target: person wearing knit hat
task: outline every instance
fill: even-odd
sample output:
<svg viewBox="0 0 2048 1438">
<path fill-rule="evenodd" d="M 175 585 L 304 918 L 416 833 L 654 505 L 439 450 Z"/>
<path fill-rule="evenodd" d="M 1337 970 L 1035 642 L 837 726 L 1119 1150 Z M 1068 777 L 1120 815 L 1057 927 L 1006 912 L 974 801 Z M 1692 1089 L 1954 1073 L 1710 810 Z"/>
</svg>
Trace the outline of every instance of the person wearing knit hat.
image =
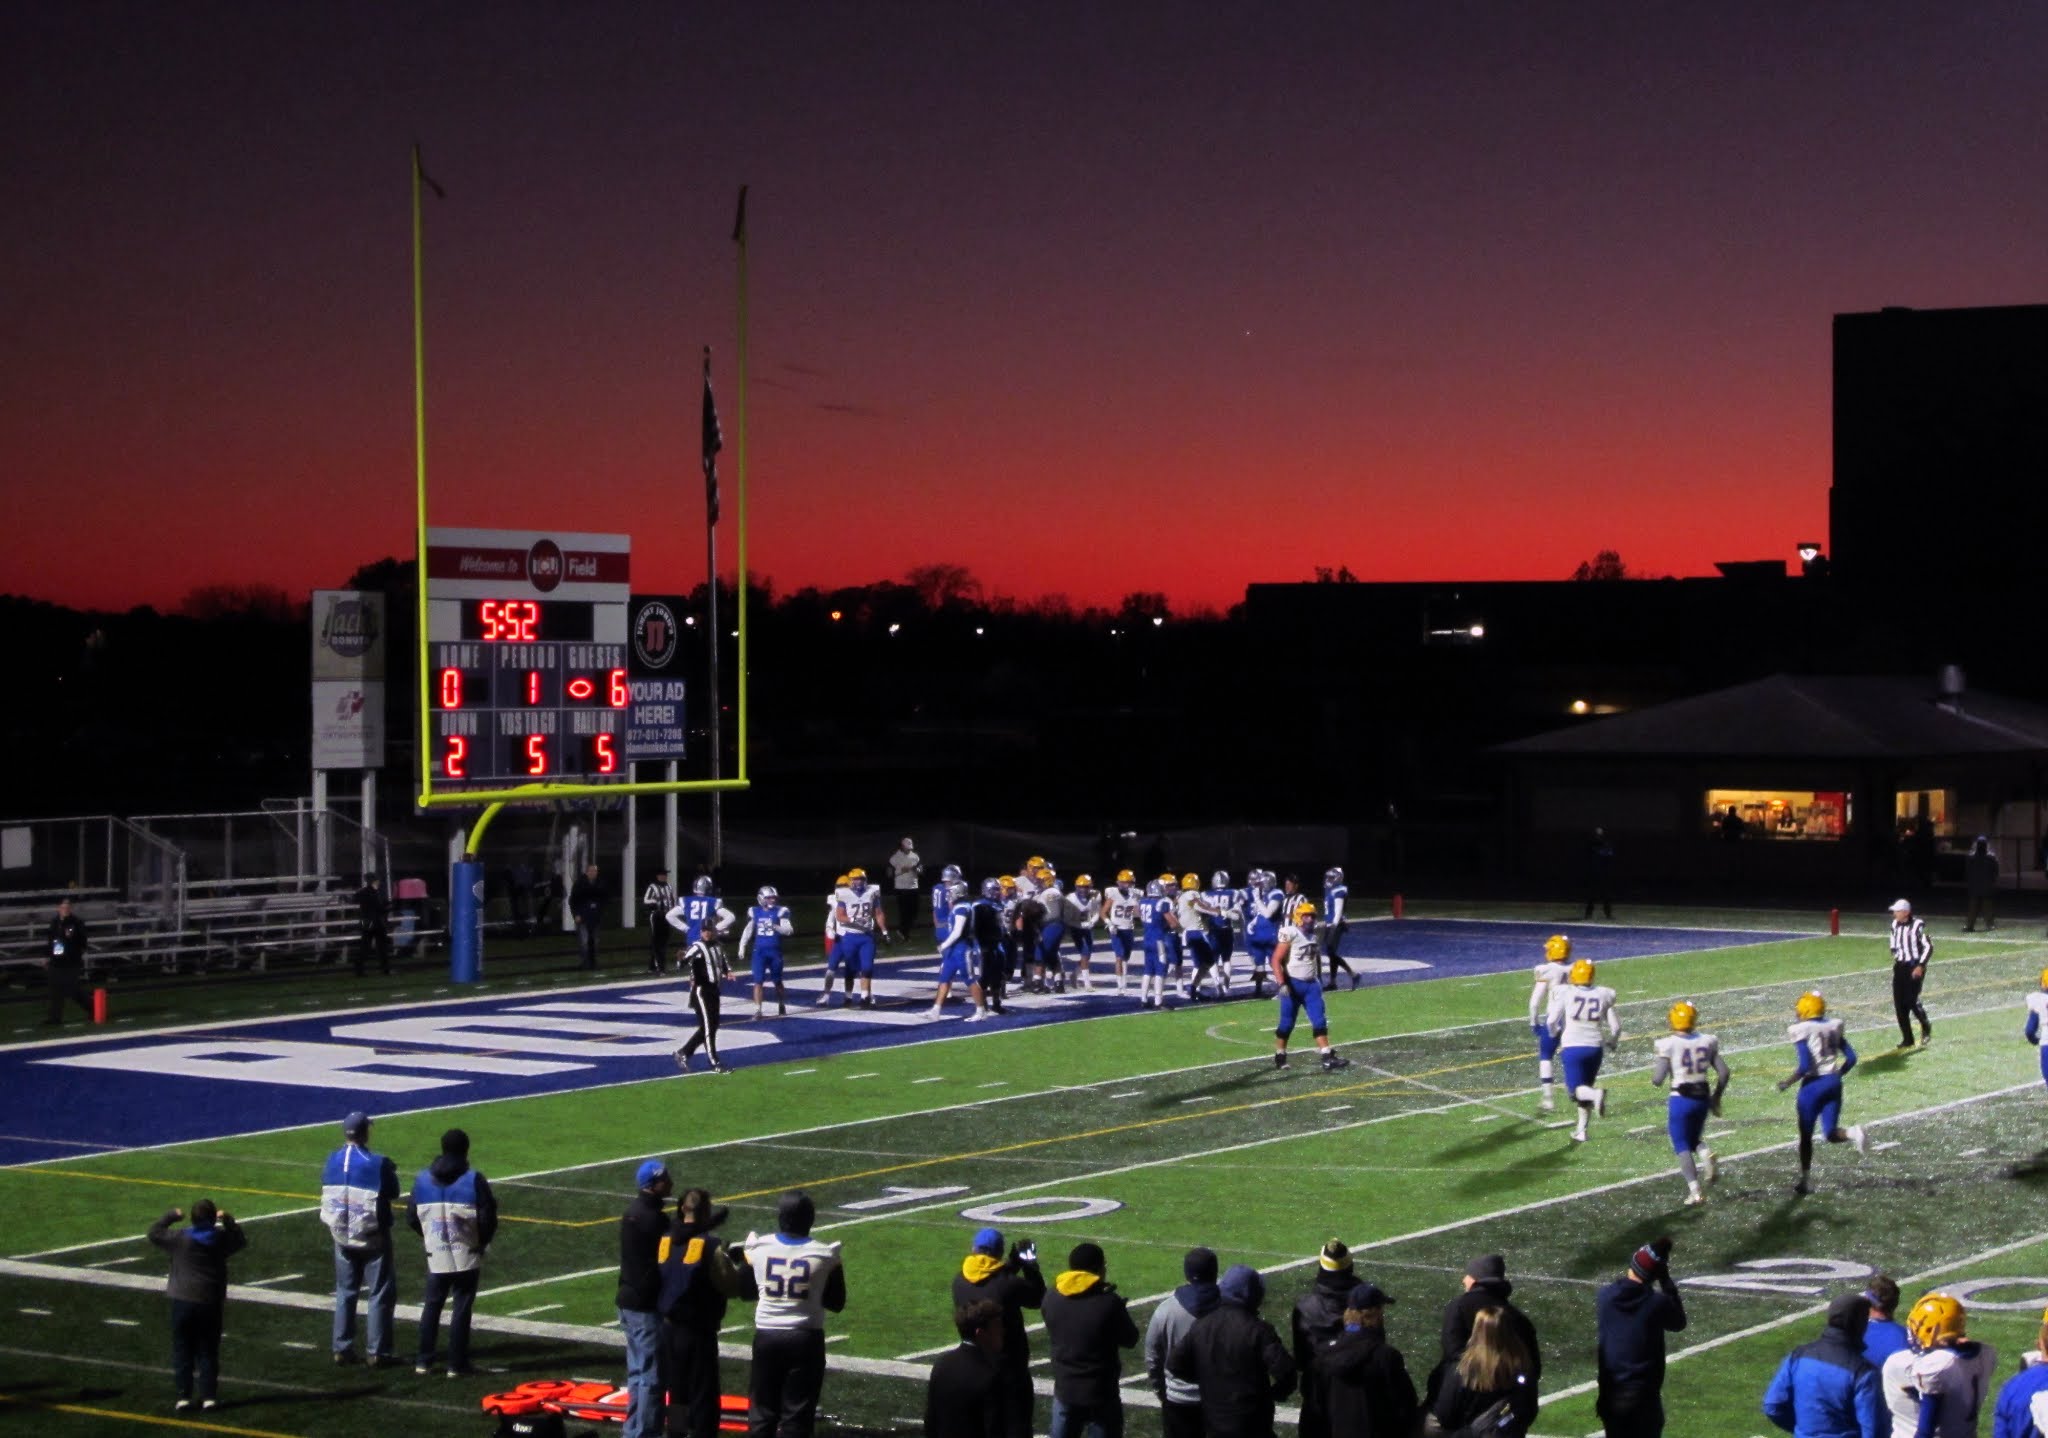
<svg viewBox="0 0 2048 1438">
<path fill-rule="evenodd" d="M 328 1156 L 322 1174 L 320 1215 L 333 1241 L 336 1279 L 332 1333 L 332 1360 L 340 1366 L 360 1362 L 354 1347 L 357 1299 L 363 1296 L 367 1322 L 366 1357 L 371 1366 L 395 1365 L 395 1315 L 397 1288 L 391 1239 L 392 1205 L 401 1193 L 395 1161 L 369 1150 L 371 1119 L 362 1111 L 350 1111 L 341 1122 L 344 1145 Z"/>
<path fill-rule="evenodd" d="M 1321 1387 L 1313 1371 L 1316 1349 L 1342 1332 L 1347 1298 L 1355 1284 L 1352 1255 L 1343 1241 L 1332 1238 L 1321 1247 L 1311 1288 L 1297 1299 L 1291 1312 L 1291 1354 L 1300 1378 L 1300 1429 L 1305 1438 L 1320 1438 L 1325 1428 Z"/>
<path fill-rule="evenodd" d="M 755 1310 L 748 1420 L 749 1432 L 807 1435 L 813 1430 L 825 1372 L 824 1313 L 844 1311 L 847 1285 L 840 1243 L 812 1237 L 816 1208 L 814 1200 L 802 1190 L 789 1190 L 777 1203 L 777 1231 L 770 1235 L 748 1234 L 742 1249 L 759 1295 Z"/>
<path fill-rule="evenodd" d="M 1135 1346 L 1139 1335 L 1124 1298 L 1105 1278 L 1106 1260 L 1100 1245 L 1083 1241 L 1070 1250 L 1067 1269 L 1056 1276 L 1043 1299 L 1042 1312 L 1048 1340 L 1053 1382 L 1053 1407 L 1050 1433 L 1057 1438 L 1077 1437 L 1084 1430 L 1113 1437 L 1123 1431 L 1121 1351 Z"/>
<path fill-rule="evenodd" d="M 1863 1355 L 1862 1346 L 1870 1309 L 1869 1298 L 1860 1293 L 1839 1296 L 1830 1304 L 1821 1334 L 1815 1341 L 1795 1347 L 1780 1364 L 1763 1397 L 1762 1411 L 1774 1425 L 1801 1438 L 1884 1438 L 1891 1431 L 1884 1409 L 1879 1372 Z"/>
<path fill-rule="evenodd" d="M 1186 1281 L 1155 1308 L 1143 1339 L 1147 1374 L 1154 1392 L 1160 1400 L 1164 1438 L 1203 1438 L 1199 1387 L 1169 1374 L 1166 1365 L 1175 1345 L 1190 1331 L 1195 1323 L 1219 1304 L 1218 1258 L 1212 1249 L 1197 1246 L 1184 1255 L 1183 1270 Z"/>
<path fill-rule="evenodd" d="M 1447 1374 L 1466 1350 L 1477 1314 L 1487 1308 L 1501 1308 L 1503 1325 L 1511 1330 L 1528 1354 L 1530 1381 L 1535 1383 L 1541 1379 L 1541 1354 L 1534 1325 L 1524 1312 L 1510 1302 L 1515 1287 L 1506 1277 L 1504 1258 L 1497 1253 L 1477 1256 L 1466 1265 L 1462 1281 L 1464 1290 L 1444 1308 L 1440 1328 L 1440 1359 L 1426 1381 L 1426 1401 L 1433 1403 Z"/>
<path fill-rule="evenodd" d="M 1197 1321 L 1168 1357 L 1168 1373 L 1199 1387 L 1203 1427 L 1208 1438 L 1272 1438 L 1276 1403 L 1293 1392 L 1297 1376 L 1294 1361 L 1275 1329 L 1257 1313 L 1266 1287 L 1256 1268 L 1234 1264 L 1219 1281 L 1219 1305 Z"/>
<path fill-rule="evenodd" d="M 1003 1234 L 995 1227 L 983 1227 L 973 1235 L 969 1250 L 952 1282 L 954 1308 L 962 1310 L 979 1301 L 994 1301 L 1001 1309 L 1002 1345 L 995 1358 L 999 1373 L 999 1390 L 1006 1413 L 1009 1432 L 1021 1435 L 1033 1432 L 1033 1393 L 1030 1371 L 1031 1356 L 1024 1310 L 1040 1310 L 1047 1288 L 1034 1245 L 1026 1241 L 1011 1246 L 1006 1257 Z"/>
<path fill-rule="evenodd" d="M 1335 1435 L 1374 1434 L 1408 1434 L 1414 1431 L 1419 1414 L 1417 1394 L 1400 1352 L 1385 1340 L 1384 1309 L 1395 1300 L 1372 1282 L 1355 1282 L 1347 1293 L 1340 1332 L 1318 1346 L 1313 1358 L 1315 1384 L 1322 1392 L 1322 1432 Z M 1305 1407 L 1302 1433 L 1309 1435 Z"/>
<path fill-rule="evenodd" d="M 1595 1409 L 1605 1424 L 1608 1438 L 1661 1438 L 1664 1420 L 1661 1397 L 1665 1368 L 1665 1334 L 1684 1330 L 1688 1321 L 1668 1264 L 1674 1243 L 1663 1236 L 1634 1250 L 1622 1277 L 1600 1289 L 1596 1299 L 1598 1342 L 1598 1396 Z"/>
</svg>

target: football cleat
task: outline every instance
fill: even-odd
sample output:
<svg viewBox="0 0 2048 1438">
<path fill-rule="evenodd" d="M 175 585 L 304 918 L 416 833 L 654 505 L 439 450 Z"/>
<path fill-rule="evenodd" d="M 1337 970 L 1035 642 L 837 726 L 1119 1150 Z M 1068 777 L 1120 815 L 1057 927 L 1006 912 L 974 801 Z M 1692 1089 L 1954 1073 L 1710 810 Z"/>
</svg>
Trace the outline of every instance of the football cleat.
<svg viewBox="0 0 2048 1438">
<path fill-rule="evenodd" d="M 1547 961 L 1563 963 L 1571 957 L 1571 941 L 1566 935 L 1556 934 L 1545 940 L 1544 951 Z"/>
<path fill-rule="evenodd" d="M 710 895 L 713 891 L 714 887 L 712 879 L 707 875 L 701 875 L 693 881 L 692 893 L 699 896 Z"/>
<path fill-rule="evenodd" d="M 1811 1194 L 1812 1190 L 1810 1181 L 1803 1176 L 1794 1186 L 1793 1191 L 1796 1196 L 1806 1196 Z"/>
<path fill-rule="evenodd" d="M 1333 1051 L 1325 1053 L 1321 1061 L 1321 1066 L 1325 1072 L 1332 1072 L 1347 1069 L 1351 1066 L 1351 1061 Z"/>
<path fill-rule="evenodd" d="M 1283 1071 L 1288 1065 L 1288 1055 L 1283 1051 L 1276 1051 L 1273 1056 L 1274 1069 Z"/>
<path fill-rule="evenodd" d="M 1578 1143 L 1584 1143 L 1588 1141 L 1588 1133 L 1582 1129 L 1575 1129 L 1571 1136 L 1573 1142 Z"/>
<path fill-rule="evenodd" d="M 684 1048 L 679 1048 L 672 1052 L 672 1057 L 678 1068 L 685 1073 L 690 1072 L 690 1055 L 688 1050 Z"/>
<path fill-rule="evenodd" d="M 1575 986 L 1589 986 L 1594 982 L 1596 971 L 1594 963 L 1588 959 L 1581 958 L 1573 962 L 1568 972 L 1568 982 Z"/>
<path fill-rule="evenodd" d="M 1669 1026 L 1674 1033 L 1687 1034 L 1692 1033 L 1696 1027 L 1698 1014 L 1696 1006 L 1690 1000 L 1681 1000 L 1669 1009 L 1667 1019 Z"/>
<path fill-rule="evenodd" d="M 1798 1019 L 1804 1021 L 1817 1020 L 1826 1014 L 1826 1001 L 1819 992 L 1810 990 L 1795 1000 L 1795 1013 Z"/>
<path fill-rule="evenodd" d="M 1951 1295 L 1932 1291 L 1913 1305 L 1905 1324 L 1912 1345 L 1917 1351 L 1925 1352 L 1960 1342 L 1966 1337 L 1966 1312 L 1962 1303 Z"/>
<path fill-rule="evenodd" d="M 1703 1148 L 1696 1151 L 1697 1161 L 1703 1182 L 1710 1185 L 1717 1181 L 1718 1173 L 1718 1161 L 1716 1155 L 1711 1150 Z"/>
<path fill-rule="evenodd" d="M 976 1023 L 984 1021 L 988 1017 L 987 1010 L 978 1008 L 964 1018 L 966 1023 Z"/>
<path fill-rule="evenodd" d="M 1595 1088 L 1596 1096 L 1593 1105 L 1593 1111 L 1596 1116 L 1604 1117 L 1607 1103 L 1608 1090 L 1603 1087 Z"/>
<path fill-rule="evenodd" d="M 1848 1127 L 1847 1135 L 1850 1142 L 1859 1154 L 1868 1153 L 1868 1142 L 1866 1130 L 1860 1124 Z"/>
<path fill-rule="evenodd" d="M 1696 1206 L 1703 1205 L 1705 1201 L 1703 1194 L 1695 1190 L 1689 1192 L 1687 1196 L 1683 1201 L 1683 1206 Z"/>
</svg>

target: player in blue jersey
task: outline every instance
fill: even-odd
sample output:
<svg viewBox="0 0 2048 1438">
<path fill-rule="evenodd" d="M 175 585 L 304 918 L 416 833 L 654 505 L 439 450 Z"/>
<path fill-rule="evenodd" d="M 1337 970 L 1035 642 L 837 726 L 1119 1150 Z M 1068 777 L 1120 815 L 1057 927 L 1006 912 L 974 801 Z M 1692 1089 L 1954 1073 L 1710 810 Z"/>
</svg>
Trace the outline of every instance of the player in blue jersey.
<svg viewBox="0 0 2048 1438">
<path fill-rule="evenodd" d="M 937 993 L 929 1018 L 941 1018 L 953 985 L 962 982 L 968 984 L 973 1006 L 966 1022 L 980 1022 L 987 1017 L 983 984 L 975 977 L 972 965 L 975 956 L 973 907 L 966 902 L 967 888 L 966 883 L 957 881 L 948 886 L 943 909 L 934 909 L 934 926 L 940 940 L 940 966 Z"/>
<path fill-rule="evenodd" d="M 1671 1092 L 1667 1102 L 1667 1129 L 1681 1172 L 1688 1186 L 1687 1206 L 1704 1203 L 1702 1183 L 1713 1184 L 1717 1171 L 1715 1156 L 1702 1142 L 1709 1112 L 1717 1113 L 1731 1073 L 1720 1053 L 1717 1036 L 1697 1031 L 1698 1012 L 1693 1002 L 1682 1000 L 1671 1007 L 1666 1016 L 1671 1033 L 1657 1040 L 1651 1076 L 1653 1084 L 1671 1083 Z"/>
<path fill-rule="evenodd" d="M 952 901 L 949 897 L 952 885 L 965 882 L 962 872 L 957 864 L 948 864 L 943 867 L 940 879 L 929 890 L 930 911 L 934 916 L 934 941 L 943 941 L 947 927 L 936 918 L 942 905 L 950 907 Z"/>
<path fill-rule="evenodd" d="M 1206 924 L 1216 955 L 1216 980 L 1218 997 L 1227 997 L 1235 945 L 1234 923 L 1242 909 L 1242 894 L 1232 883 L 1227 871 L 1219 870 L 1212 873 L 1210 886 L 1204 895 L 1211 909 Z"/>
<path fill-rule="evenodd" d="M 777 996 L 778 1016 L 786 1016 L 786 997 L 783 980 L 784 953 L 782 940 L 794 933 L 790 910 L 781 904 L 778 890 L 773 886 L 764 886 L 758 891 L 755 906 L 749 909 L 746 923 L 739 938 L 739 952 L 749 957 L 754 1005 L 754 1019 L 762 1019 L 765 984 L 772 982 Z"/>
<path fill-rule="evenodd" d="M 1550 1029 L 1548 1022 L 1548 1006 L 1550 994 L 1567 983 L 1571 956 L 1571 940 L 1560 933 L 1545 940 L 1544 960 L 1534 967 L 1534 983 L 1528 1005 L 1529 1019 L 1538 1050 L 1538 1068 L 1542 1108 L 1547 1111 L 1554 1109 L 1554 1060 L 1560 1037 Z"/>
<path fill-rule="evenodd" d="M 1256 868 L 1248 874 L 1244 912 L 1246 949 L 1251 963 L 1255 999 L 1263 999 L 1263 981 L 1270 976 L 1270 967 L 1279 929 L 1283 892 L 1275 887 L 1273 873 Z"/>
<path fill-rule="evenodd" d="M 1345 972 L 1347 988 L 1356 988 L 1356 975 L 1341 955 L 1342 942 L 1348 927 L 1347 911 L 1348 889 L 1342 868 L 1333 866 L 1324 875 L 1322 931 L 1323 951 L 1328 961 L 1330 990 L 1335 991 L 1338 970 Z"/>
<path fill-rule="evenodd" d="M 1287 924 L 1278 931 L 1271 965 L 1279 1002 L 1274 1068 L 1284 1070 L 1288 1063 L 1287 1045 L 1298 1017 L 1307 1017 L 1324 1071 L 1330 1072 L 1349 1067 L 1349 1061 L 1331 1049 L 1321 982 L 1321 965 L 1317 947 L 1315 906 L 1305 900 L 1297 905 Z"/>
<path fill-rule="evenodd" d="M 1800 1086 L 1797 1102 L 1800 1178 L 1793 1192 L 1802 1196 L 1811 1192 L 1810 1175 L 1815 1127 L 1820 1128 L 1829 1143 L 1851 1143 L 1859 1153 L 1867 1152 L 1867 1138 L 1861 1126 L 1840 1127 L 1843 1077 L 1854 1068 L 1858 1056 L 1847 1040 L 1841 1019 L 1827 1019 L 1825 998 L 1816 991 L 1810 991 L 1795 1001 L 1796 1022 L 1786 1030 L 1796 1052 L 1798 1067 L 1776 1086 L 1781 1093 L 1796 1084 Z"/>
<path fill-rule="evenodd" d="M 1141 1007 L 1162 1008 L 1166 979 L 1170 963 L 1177 964 L 1177 949 L 1172 947 L 1173 902 L 1158 879 L 1148 881 L 1139 911 L 1142 926 L 1139 998 Z"/>
<path fill-rule="evenodd" d="M 1100 912 L 1114 967 L 1118 995 L 1127 994 L 1126 979 L 1128 961 L 1138 950 L 1140 930 L 1140 906 L 1144 901 L 1142 891 L 1137 887 L 1133 871 L 1124 868 L 1117 873 L 1114 883 L 1102 892 Z M 1143 974 L 1143 957 L 1140 953 L 1140 973 Z"/>
<path fill-rule="evenodd" d="M 2040 1069 L 2044 1083 L 2048 1083 L 2048 1046 L 2042 1043 L 2042 1027 L 2044 1019 L 2048 1019 L 2048 969 L 2044 969 L 2039 978 L 2040 988 L 2026 997 L 2027 1014 L 2023 1034 L 2028 1043 L 2039 1047 Z"/>
<path fill-rule="evenodd" d="M 693 944 L 708 938 L 712 940 L 722 939 L 730 930 L 736 917 L 725 908 L 714 890 L 714 884 L 709 876 L 701 875 L 694 881 L 691 894 L 683 897 L 667 912 L 666 919 L 671 926 L 683 932 L 687 943 Z"/>
<path fill-rule="evenodd" d="M 876 937 L 888 938 L 888 927 L 881 908 L 879 891 L 870 886 L 864 869 L 854 868 L 848 871 L 848 883 L 835 894 L 835 910 L 840 930 L 838 950 L 850 1001 L 853 979 L 858 976 L 861 988 L 861 1006 L 873 1008 L 873 975 Z"/>
<path fill-rule="evenodd" d="M 1587 1142 L 1589 1119 L 1596 1114 L 1604 1115 L 1607 1089 L 1596 1085 L 1604 1048 L 1618 1047 L 1621 1033 L 1613 989 L 1595 984 L 1595 964 L 1583 957 L 1570 966 L 1567 985 L 1552 992 L 1548 1005 L 1548 1027 L 1559 1039 L 1558 1055 L 1564 1069 L 1566 1082 L 1579 1108 L 1573 1141 Z"/>
<path fill-rule="evenodd" d="M 979 963 L 980 982 L 986 1011 L 998 1015 L 1003 1014 L 1011 963 L 1012 936 L 1007 911 L 1009 878 L 984 878 L 979 896 L 969 907 L 970 934 Z"/>
</svg>

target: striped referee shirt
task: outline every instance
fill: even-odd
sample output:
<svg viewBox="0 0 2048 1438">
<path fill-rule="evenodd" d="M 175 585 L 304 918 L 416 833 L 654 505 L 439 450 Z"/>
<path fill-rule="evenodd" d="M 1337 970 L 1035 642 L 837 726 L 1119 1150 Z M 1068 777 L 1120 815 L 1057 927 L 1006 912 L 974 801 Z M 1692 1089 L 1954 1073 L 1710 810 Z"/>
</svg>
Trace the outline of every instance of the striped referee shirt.
<svg viewBox="0 0 2048 1438">
<path fill-rule="evenodd" d="M 668 911 L 676 905 L 677 895 L 674 885 L 658 881 L 650 882 L 643 896 L 643 906 L 651 911 L 650 922 L 654 927 L 659 927 Z"/>
<path fill-rule="evenodd" d="M 1927 934 L 1923 922 L 1916 916 L 1906 924 L 1892 924 L 1888 937 L 1894 965 L 1916 966 L 1925 965 L 1931 956 L 1931 941 Z"/>
</svg>

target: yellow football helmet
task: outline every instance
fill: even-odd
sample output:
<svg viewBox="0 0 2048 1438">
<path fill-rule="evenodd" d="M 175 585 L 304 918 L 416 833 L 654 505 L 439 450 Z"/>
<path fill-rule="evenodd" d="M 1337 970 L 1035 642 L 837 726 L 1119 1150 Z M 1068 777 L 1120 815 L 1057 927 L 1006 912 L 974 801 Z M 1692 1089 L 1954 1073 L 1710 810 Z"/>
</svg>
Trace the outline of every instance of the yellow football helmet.
<svg viewBox="0 0 2048 1438">
<path fill-rule="evenodd" d="M 857 867 L 847 870 L 847 880 L 865 879 L 867 876 L 864 869 Z"/>
<path fill-rule="evenodd" d="M 1127 887 L 1135 884 L 1135 877 L 1133 871 L 1126 869 L 1120 869 L 1116 875 L 1116 885 Z"/>
<path fill-rule="evenodd" d="M 2048 968 L 2044 968 L 2041 973 L 2040 978 L 2041 987 L 2044 991 L 2048 991 Z"/>
<path fill-rule="evenodd" d="M 1294 906 L 1291 916 L 1297 926 L 1303 918 L 1313 919 L 1317 912 L 1314 902 L 1304 900 Z"/>
<path fill-rule="evenodd" d="M 1025 873 L 1032 873 L 1045 866 L 1047 860 L 1042 856 L 1035 855 L 1028 858 L 1025 862 L 1024 869 Z"/>
<path fill-rule="evenodd" d="M 1181 876 L 1178 882 L 1179 888 L 1183 891 L 1195 891 L 1200 889 L 1200 880 L 1197 874 L 1190 872 Z"/>
<path fill-rule="evenodd" d="M 1587 986 L 1593 983 L 1596 971 L 1594 963 L 1590 960 L 1582 958 L 1574 961 L 1568 972 L 1568 982 L 1575 986 Z"/>
<path fill-rule="evenodd" d="M 1826 1014 L 1826 1001 L 1818 991 L 1808 991 L 1795 1001 L 1795 1014 L 1801 1020 L 1817 1020 Z"/>
<path fill-rule="evenodd" d="M 1565 962 L 1571 957 L 1571 940 L 1566 936 L 1558 933 L 1545 941 L 1544 950 L 1546 960 L 1553 962 Z"/>
<path fill-rule="evenodd" d="M 1080 873 L 1074 880 L 1075 889 L 1092 888 L 1093 884 L 1092 876 L 1087 873 Z"/>
<path fill-rule="evenodd" d="M 1924 1296 L 1913 1305 L 1905 1324 L 1910 1340 L 1915 1348 L 1924 1351 L 1953 1344 L 1965 1338 L 1965 1309 L 1961 1302 L 1946 1293 L 1934 1292 Z"/>
<path fill-rule="evenodd" d="M 1003 875 L 998 878 L 999 885 L 1005 890 L 1014 890 L 1016 886 L 1016 878 L 1011 875 Z"/>
<path fill-rule="evenodd" d="M 1672 1032 L 1684 1034 L 1693 1032 L 1696 1027 L 1698 1015 L 1697 1007 L 1690 1000 L 1682 1000 L 1672 1005 L 1666 1016 Z"/>
<path fill-rule="evenodd" d="M 850 882 L 850 875 L 843 873 L 835 879 L 835 887 L 846 887 Z"/>
</svg>

